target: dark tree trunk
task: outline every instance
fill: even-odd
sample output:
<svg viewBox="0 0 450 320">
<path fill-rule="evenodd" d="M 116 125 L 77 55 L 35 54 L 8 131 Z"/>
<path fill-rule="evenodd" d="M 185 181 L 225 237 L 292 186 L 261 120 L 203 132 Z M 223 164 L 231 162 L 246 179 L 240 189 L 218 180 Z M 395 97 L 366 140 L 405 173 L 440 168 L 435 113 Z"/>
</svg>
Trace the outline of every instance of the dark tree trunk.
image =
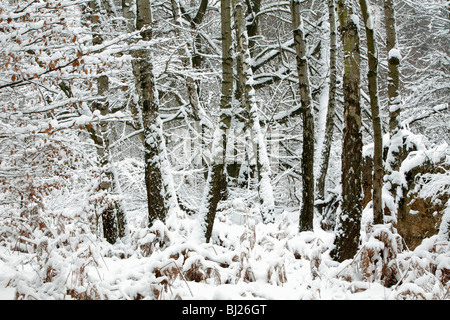
<svg viewBox="0 0 450 320">
<path fill-rule="evenodd" d="M 308 72 L 308 59 L 306 54 L 307 46 L 303 28 L 303 24 L 300 9 L 300 1 L 296 0 L 291 0 L 291 10 L 293 34 L 296 52 L 298 77 L 299 83 L 299 88 L 301 103 L 301 111 L 303 122 L 303 139 L 302 162 L 302 204 L 300 214 L 300 231 L 304 231 L 313 230 L 314 206 L 314 129 L 313 107 Z"/>
<path fill-rule="evenodd" d="M 379 224 L 383 223 L 382 192 L 383 184 L 384 169 L 383 162 L 383 143 L 382 136 L 383 136 L 381 124 L 379 103 L 378 96 L 378 55 L 377 51 L 373 18 L 368 8 L 369 0 L 360 0 L 360 4 L 363 18 L 365 22 L 365 26 L 367 40 L 368 56 L 369 69 L 368 74 L 368 80 L 370 103 L 371 108 L 374 139 L 373 166 L 373 171 L 372 198 L 374 222 L 375 224 Z"/>
<path fill-rule="evenodd" d="M 135 76 L 136 87 L 139 97 L 139 104 L 142 114 L 142 123 L 144 127 L 144 140 L 145 180 L 147 193 L 148 215 L 149 226 L 153 225 L 155 220 L 165 221 L 168 210 L 166 203 L 166 195 L 162 172 L 163 164 L 164 160 L 162 126 L 162 122 L 159 116 L 159 109 L 153 73 L 153 68 L 150 49 L 146 48 L 135 50 L 134 55 L 133 71 Z M 151 27 L 152 21 L 151 8 L 149 0 L 138 0 L 136 4 L 137 8 L 136 30 L 139 30 L 143 41 L 151 42 L 152 36 L 152 31 Z"/>
<path fill-rule="evenodd" d="M 231 0 L 223 0 L 221 3 L 222 61 L 222 88 L 220 106 L 221 109 L 219 131 L 215 135 L 213 146 L 213 151 L 212 162 L 210 166 L 203 202 L 203 207 L 206 227 L 205 232 L 206 242 L 209 242 L 211 237 L 218 204 L 226 195 L 227 189 L 227 178 L 225 170 L 226 140 L 226 131 L 230 128 L 231 120 L 230 116 L 233 84 L 233 62 L 231 49 L 232 47 L 231 21 Z"/>
</svg>

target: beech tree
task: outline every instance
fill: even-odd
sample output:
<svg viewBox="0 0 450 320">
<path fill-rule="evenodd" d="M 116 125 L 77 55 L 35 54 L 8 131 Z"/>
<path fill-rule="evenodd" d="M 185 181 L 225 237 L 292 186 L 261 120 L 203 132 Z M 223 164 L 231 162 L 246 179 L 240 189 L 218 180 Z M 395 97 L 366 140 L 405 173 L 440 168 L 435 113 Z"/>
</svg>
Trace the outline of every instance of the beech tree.
<svg viewBox="0 0 450 320">
<path fill-rule="evenodd" d="M 300 231 L 307 231 L 313 229 L 314 206 L 314 199 L 315 195 L 314 190 L 314 131 L 313 104 L 309 81 L 308 69 L 307 46 L 303 28 L 303 23 L 301 15 L 300 1 L 292 0 L 291 3 L 292 27 L 296 52 L 297 68 L 299 83 L 300 98 L 303 122 L 302 171 L 302 205 L 300 215 Z"/>
<path fill-rule="evenodd" d="M 382 194 L 384 170 L 383 161 L 383 133 L 381 123 L 378 88 L 378 51 L 375 36 L 376 34 L 374 18 L 372 14 L 369 0 L 360 0 L 360 7 L 365 26 L 368 55 L 368 86 L 370 101 L 374 142 L 373 161 L 372 199 L 374 223 L 379 224 L 383 223 L 383 215 Z"/>
<path fill-rule="evenodd" d="M 147 198 L 149 225 L 151 227 L 156 220 L 165 221 L 168 211 L 175 200 L 170 188 L 170 175 L 169 166 L 166 153 L 164 137 L 162 131 L 162 121 L 159 114 L 158 96 L 154 77 L 151 50 L 149 47 L 152 39 L 152 14 L 150 0 L 138 0 L 136 3 L 136 29 L 139 30 L 143 42 L 141 47 L 137 48 L 134 52 L 134 60 L 133 71 L 136 83 L 136 87 L 139 97 L 139 106 L 142 117 L 142 121 L 144 132 L 144 142 L 145 180 L 147 192 Z"/>
<path fill-rule="evenodd" d="M 401 60 L 400 51 L 398 47 L 395 15 L 394 0 L 385 0 L 384 3 L 385 23 L 386 35 L 386 49 L 388 57 L 388 66 L 389 70 L 388 77 L 388 87 L 389 123 L 389 130 L 392 140 L 396 134 L 400 130 L 401 122 L 400 118 L 401 108 L 401 98 L 399 88 L 399 65 Z"/>
<path fill-rule="evenodd" d="M 352 258 L 357 251 L 359 243 L 362 208 L 362 194 L 361 183 L 362 161 L 361 113 L 360 98 L 360 59 L 358 17 L 353 11 L 350 1 L 344 0 L 338 0 L 338 14 L 340 26 L 340 30 L 344 53 L 344 69 L 343 82 L 344 104 L 344 119 L 342 159 L 342 171 L 341 175 L 342 191 L 342 195 L 341 212 L 338 218 L 336 229 L 335 247 L 331 252 L 331 256 L 338 261 L 342 261 Z"/>
<path fill-rule="evenodd" d="M 104 193 L 106 198 L 103 205 L 105 207 L 101 214 L 103 229 L 103 235 L 110 243 L 114 243 L 118 237 L 123 237 L 125 230 L 125 218 L 123 210 L 119 201 L 110 197 L 114 192 L 114 180 L 111 160 L 110 147 L 110 124 L 107 122 L 102 122 L 89 129 L 93 141 L 97 146 L 96 150 L 99 158 L 100 174 L 101 179 L 99 186 L 100 191 Z M 97 94 L 100 98 L 92 103 L 92 112 L 99 112 L 101 116 L 107 116 L 109 113 L 109 103 L 106 97 L 109 90 L 109 78 L 102 69 L 99 69 L 99 74 L 96 79 Z M 88 14 L 91 24 L 91 28 L 93 35 L 93 45 L 101 45 L 103 42 L 102 29 L 100 23 L 101 10 L 97 1 L 90 1 Z"/>
<path fill-rule="evenodd" d="M 336 124 L 335 118 L 336 116 L 337 92 L 338 71 L 337 66 L 337 32 L 336 9 L 336 4 L 335 0 L 328 0 L 328 14 L 330 38 L 329 59 L 330 67 L 329 65 L 330 74 L 329 76 L 327 114 L 326 118 L 324 142 L 323 141 L 322 162 L 320 168 L 320 172 L 317 183 L 317 190 L 319 199 L 325 200 L 325 189 L 330 157 L 331 147 L 333 139 L 333 135 Z M 322 206 L 319 206 L 318 211 L 322 212 Z"/>
<path fill-rule="evenodd" d="M 257 188 L 259 196 L 259 201 L 261 205 L 261 213 L 264 221 L 273 221 L 274 200 L 272 187 L 270 179 L 270 165 L 265 144 L 258 114 L 259 110 L 256 102 L 255 91 L 253 87 L 253 73 L 250 66 L 251 60 L 248 33 L 245 24 L 243 5 L 243 1 L 239 0 L 233 0 L 235 29 L 237 44 L 237 70 L 239 91 L 241 95 L 239 98 L 242 109 L 246 114 L 247 127 L 251 130 L 251 138 L 255 155 L 257 175 Z"/>
<path fill-rule="evenodd" d="M 233 69 L 232 46 L 232 38 L 231 19 L 232 15 L 231 0 L 221 1 L 221 11 L 222 61 L 222 74 L 220 108 L 219 124 L 216 129 L 213 138 L 211 161 L 202 202 L 202 206 L 200 210 L 205 220 L 205 232 L 206 242 L 210 242 L 218 203 L 226 196 L 227 188 L 227 178 L 225 170 L 225 159 L 227 144 L 226 133 L 231 124 L 231 109 L 233 86 Z"/>
</svg>

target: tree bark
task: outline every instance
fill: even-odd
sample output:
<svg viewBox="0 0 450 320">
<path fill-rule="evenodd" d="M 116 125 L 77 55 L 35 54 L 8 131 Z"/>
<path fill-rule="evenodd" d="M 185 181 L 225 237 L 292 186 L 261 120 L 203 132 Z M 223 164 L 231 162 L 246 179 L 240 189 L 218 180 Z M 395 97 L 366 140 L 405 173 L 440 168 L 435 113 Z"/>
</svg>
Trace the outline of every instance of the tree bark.
<svg viewBox="0 0 450 320">
<path fill-rule="evenodd" d="M 386 49 L 388 57 L 388 93 L 389 119 L 389 128 L 390 140 L 389 155 L 386 165 L 387 171 L 389 174 L 393 171 L 398 171 L 400 167 L 401 163 L 405 156 L 403 154 L 403 138 L 401 135 L 401 121 L 400 117 L 401 111 L 401 101 L 399 81 L 400 52 L 397 45 L 396 25 L 395 16 L 394 0 L 384 0 L 385 25 L 386 31 Z M 395 194 L 396 190 L 390 190 Z"/>
<path fill-rule="evenodd" d="M 359 39 L 357 20 L 356 16 L 351 12 L 349 1 L 343 0 L 338 0 L 338 13 L 340 25 L 340 31 L 343 43 L 344 55 L 344 73 L 343 82 L 344 104 L 344 118 L 345 124 L 343 134 L 344 134 L 342 156 L 342 173 L 341 177 L 342 189 L 342 196 L 341 213 L 338 219 L 336 230 L 336 237 L 334 241 L 335 246 L 331 253 L 331 257 L 337 261 L 341 262 L 352 257 L 356 254 L 359 244 L 362 208 L 362 189 L 361 185 L 362 163 L 361 111 L 360 100 L 360 62 Z"/>
<path fill-rule="evenodd" d="M 395 15 L 394 0 L 384 0 L 385 25 L 386 31 L 386 48 L 388 56 L 388 66 L 389 70 L 388 75 L 388 84 L 389 112 L 390 116 L 389 127 L 389 132 L 392 139 L 400 129 L 401 121 L 400 122 L 401 104 L 401 99 L 399 89 L 399 70 L 400 60 L 397 54 L 396 55 L 394 50 L 400 51 L 397 44 L 397 41 Z"/>
<path fill-rule="evenodd" d="M 138 105 L 136 105 L 134 97 L 135 92 L 132 90 L 130 96 L 127 98 L 129 102 L 129 107 L 133 118 L 131 126 L 138 131 L 142 130 L 139 136 L 143 146 L 145 140 L 142 121 L 142 115 Z M 130 33 L 136 31 L 136 16 L 133 10 L 133 6 L 134 0 L 122 0 L 122 12 L 126 25 L 127 31 Z M 131 52 L 132 60 L 131 62 L 133 70 L 137 70 L 138 66 L 136 66 L 136 59 L 135 52 Z M 130 45 L 133 41 L 129 41 Z"/>
<path fill-rule="evenodd" d="M 249 19 L 249 23 L 247 23 L 248 44 L 250 52 L 253 56 L 253 51 L 256 43 L 254 39 L 254 37 L 258 34 L 259 30 L 259 20 L 258 16 L 257 16 L 261 9 L 261 0 L 245 0 L 247 7 L 246 17 L 250 18 Z"/>
<path fill-rule="evenodd" d="M 310 86 L 309 82 L 307 52 L 307 45 L 304 33 L 299 0 L 291 0 L 291 12 L 294 41 L 296 52 L 297 66 L 301 104 L 301 112 L 303 120 L 303 140 L 302 163 L 302 204 L 300 214 L 300 231 L 304 231 L 313 230 L 314 204 L 314 128 L 313 107 Z"/>
<path fill-rule="evenodd" d="M 325 134 L 322 155 L 322 163 L 320 169 L 320 173 L 317 184 L 318 199 L 325 200 L 325 192 L 326 180 L 329 164 L 330 154 L 334 128 L 335 124 L 334 121 L 336 104 L 337 76 L 337 61 L 336 57 L 337 49 L 337 40 L 336 17 L 336 9 L 335 0 L 328 0 L 328 5 L 330 32 L 330 68 L 329 89 L 329 93 L 327 113 L 325 128 Z M 318 209 L 320 214 L 322 214 L 322 205 Z"/>
<path fill-rule="evenodd" d="M 101 123 L 93 128 L 94 142 L 97 146 L 96 148 L 101 172 L 99 189 L 105 193 L 105 197 L 109 197 L 114 189 L 114 177 L 111 169 L 109 141 L 109 126 L 107 122 L 99 122 Z M 106 200 L 103 206 L 101 214 L 103 230 L 103 235 L 109 243 L 115 243 L 118 237 L 124 236 L 125 224 L 125 218 L 119 203 L 113 200 Z M 92 103 L 92 109 L 99 111 L 102 116 L 106 116 L 109 112 L 109 104 L 106 98 L 109 88 L 109 77 L 103 74 L 97 77 L 96 81 L 97 85 L 97 95 L 104 97 Z M 90 1 L 89 5 L 93 36 L 93 45 L 99 45 L 103 43 L 103 39 L 100 28 L 100 17 L 99 19 L 100 9 L 96 1 Z"/>
<path fill-rule="evenodd" d="M 378 55 L 376 43 L 373 17 L 370 12 L 370 7 L 369 0 L 360 0 L 360 5 L 364 21 L 367 41 L 369 70 L 367 75 L 368 77 L 368 83 L 374 138 L 373 167 L 372 201 L 373 207 L 373 217 L 375 225 L 383 223 L 382 191 L 383 185 L 384 168 L 383 165 L 383 145 L 382 136 L 383 136 L 381 124 L 379 103 L 378 94 Z"/>
<path fill-rule="evenodd" d="M 128 32 L 132 32 L 135 31 L 135 19 L 136 19 L 135 15 L 133 11 L 133 0 L 122 0 L 122 13 L 125 20 L 126 25 L 127 29 Z"/>
<path fill-rule="evenodd" d="M 253 73 L 250 64 L 251 59 L 247 29 L 245 25 L 245 20 L 242 0 L 233 0 L 235 28 L 237 43 L 237 56 L 238 84 L 240 88 L 240 94 L 239 98 L 242 108 L 245 112 L 246 116 L 247 128 L 251 129 L 251 133 L 253 144 L 253 151 L 255 155 L 257 174 L 257 186 L 262 217 L 264 222 L 273 222 L 274 201 L 273 196 L 273 191 L 270 179 L 270 167 L 265 144 L 261 130 L 258 113 L 258 108 L 256 102 L 255 91 L 253 87 Z"/>
<path fill-rule="evenodd" d="M 189 99 L 192 110 L 192 115 L 195 122 L 200 122 L 200 101 L 198 93 L 198 88 L 196 83 L 194 79 L 187 73 L 185 77 L 186 87 L 188 91 Z M 191 55 L 191 51 L 187 44 L 186 45 L 182 45 L 178 51 L 184 68 L 191 68 L 195 65 L 194 61 L 194 57 Z M 177 26 L 182 27 L 180 22 L 181 14 L 179 5 L 178 0 L 171 0 L 172 10 L 174 17 L 174 24 Z M 180 36 L 180 32 L 179 29 L 176 29 L 177 36 Z"/>
<path fill-rule="evenodd" d="M 226 131 L 230 128 L 231 120 L 231 108 L 233 85 L 233 69 L 232 46 L 231 21 L 231 0 L 221 0 L 221 24 L 222 46 L 222 83 L 220 105 L 220 121 L 218 130 L 214 136 L 212 155 L 212 162 L 210 166 L 204 194 L 202 211 L 204 212 L 206 225 L 205 234 L 206 242 L 210 241 L 211 237 L 218 204 L 226 195 L 227 187 L 227 178 L 225 170 L 226 140 Z"/>
<path fill-rule="evenodd" d="M 134 56 L 133 72 L 135 77 L 136 87 L 139 97 L 139 106 L 142 116 L 142 122 L 144 129 L 144 140 L 145 180 L 147 193 L 148 215 L 148 220 L 149 226 L 153 225 L 154 221 L 159 220 L 164 222 L 168 211 L 168 206 L 166 202 L 168 196 L 165 189 L 162 172 L 164 166 L 165 156 L 163 148 L 162 122 L 159 116 L 159 107 L 157 101 L 157 92 L 156 92 L 151 53 L 148 44 L 152 39 L 152 18 L 150 0 L 137 0 L 136 5 L 136 29 L 139 30 L 143 41 L 147 42 L 147 45 L 135 51 Z"/>
</svg>

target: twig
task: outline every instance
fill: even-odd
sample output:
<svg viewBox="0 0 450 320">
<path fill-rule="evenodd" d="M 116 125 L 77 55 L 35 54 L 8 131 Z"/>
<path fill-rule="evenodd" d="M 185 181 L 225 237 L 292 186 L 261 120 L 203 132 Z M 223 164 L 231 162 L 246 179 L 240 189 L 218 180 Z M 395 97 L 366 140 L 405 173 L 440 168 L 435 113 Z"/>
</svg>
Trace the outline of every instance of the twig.
<svg viewBox="0 0 450 320">
<path fill-rule="evenodd" d="M 170 262 L 161 268 L 162 269 L 166 268 L 169 264 L 173 263 L 178 270 L 180 275 L 182 276 L 182 278 L 186 284 L 186 286 L 187 286 L 192 297 L 194 297 L 194 296 L 184 276 L 181 270 L 178 266 L 174 261 L 170 261 Z"/>
</svg>

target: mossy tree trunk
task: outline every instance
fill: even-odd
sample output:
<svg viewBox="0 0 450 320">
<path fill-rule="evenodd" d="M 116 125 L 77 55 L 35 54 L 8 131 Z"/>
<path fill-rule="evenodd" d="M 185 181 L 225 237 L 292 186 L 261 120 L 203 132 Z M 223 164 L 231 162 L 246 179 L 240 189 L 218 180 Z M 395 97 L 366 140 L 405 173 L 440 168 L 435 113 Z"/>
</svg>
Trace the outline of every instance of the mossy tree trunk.
<svg viewBox="0 0 450 320">
<path fill-rule="evenodd" d="M 388 75 L 388 83 L 389 113 L 390 117 L 389 126 L 389 130 L 391 138 L 395 136 L 400 129 L 401 100 L 399 82 L 399 71 L 400 61 L 398 53 L 399 53 L 399 49 L 397 43 L 396 25 L 395 16 L 394 0 L 384 0 L 385 27 L 386 31 L 386 49 L 388 57 L 388 66 L 389 70 Z"/>
</svg>

